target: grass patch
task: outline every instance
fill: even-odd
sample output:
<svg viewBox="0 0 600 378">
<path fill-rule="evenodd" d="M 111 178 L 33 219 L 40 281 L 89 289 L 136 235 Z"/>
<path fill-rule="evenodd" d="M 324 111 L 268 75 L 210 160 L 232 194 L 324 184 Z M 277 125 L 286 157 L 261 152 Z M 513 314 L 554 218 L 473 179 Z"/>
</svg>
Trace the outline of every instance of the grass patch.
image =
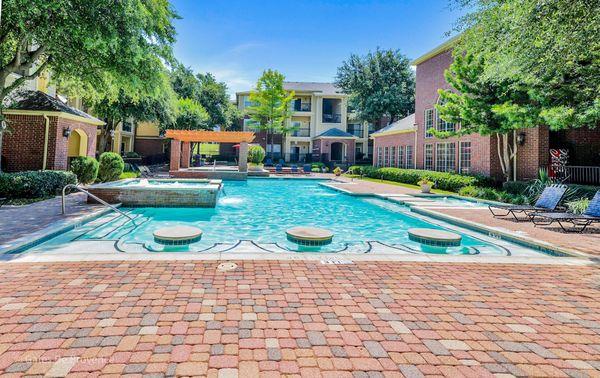
<svg viewBox="0 0 600 378">
<path fill-rule="evenodd" d="M 123 172 L 119 177 L 119 179 L 127 179 L 136 178 L 140 177 L 141 173 L 139 172 Z"/>
<path fill-rule="evenodd" d="M 344 176 L 346 177 L 358 179 L 366 181 L 379 183 L 392 185 L 399 186 L 420 191 L 421 187 L 420 186 L 408 184 L 385 180 L 366 177 L 362 177 L 359 175 L 353 175 L 345 174 Z M 439 189 L 432 189 L 431 193 L 435 194 L 448 195 L 457 195 L 457 193 Z"/>
</svg>

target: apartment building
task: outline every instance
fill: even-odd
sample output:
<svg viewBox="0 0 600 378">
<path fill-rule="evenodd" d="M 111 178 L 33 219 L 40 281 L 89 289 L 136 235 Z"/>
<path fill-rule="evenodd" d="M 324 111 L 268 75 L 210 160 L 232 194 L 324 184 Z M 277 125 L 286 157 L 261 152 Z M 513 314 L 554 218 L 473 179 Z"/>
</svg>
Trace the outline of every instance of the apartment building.
<svg viewBox="0 0 600 378">
<path fill-rule="evenodd" d="M 403 160 L 399 154 L 409 149 L 414 156 L 413 165 L 419 169 L 485 175 L 504 180 L 497 151 L 497 142 L 495 137 L 476 134 L 464 135 L 459 137 L 440 139 L 428 132 L 432 127 L 442 132 L 459 130 L 460 124 L 450 123 L 442 120 L 434 106 L 440 102 L 438 89 L 452 89 L 445 79 L 444 72 L 453 63 L 452 51 L 456 41 L 455 37 L 411 62 L 416 68 L 416 83 L 414 128 L 409 127 L 412 120 L 406 119 L 387 132 L 374 135 L 376 149 L 374 165 L 402 167 Z M 533 128 L 523 129 L 517 132 L 518 153 L 514 163 L 516 179 L 521 180 L 536 178 L 540 168 L 546 168 L 555 173 L 559 168 L 563 177 L 569 181 L 588 184 L 600 184 L 600 131 L 584 128 L 557 132 L 551 131 L 546 125 Z M 555 165 L 559 159 L 562 163 L 558 169 Z"/>
<path fill-rule="evenodd" d="M 287 162 L 322 161 L 340 163 L 353 163 L 369 153 L 369 131 L 374 129 L 367 124 L 359 121 L 354 121 L 348 110 L 348 96 L 331 83 L 297 82 L 284 82 L 284 89 L 295 92 L 295 98 L 292 104 L 292 115 L 288 123 L 296 130 L 285 135 L 275 135 L 272 143 L 267 144 L 265 132 L 257 132 L 256 143 L 260 143 L 268 152 L 272 152 L 276 158 L 282 158 Z M 250 91 L 236 93 L 237 107 L 244 112 L 251 104 L 249 97 Z M 254 131 L 250 117 L 246 115 L 242 127 L 244 131 Z"/>
</svg>

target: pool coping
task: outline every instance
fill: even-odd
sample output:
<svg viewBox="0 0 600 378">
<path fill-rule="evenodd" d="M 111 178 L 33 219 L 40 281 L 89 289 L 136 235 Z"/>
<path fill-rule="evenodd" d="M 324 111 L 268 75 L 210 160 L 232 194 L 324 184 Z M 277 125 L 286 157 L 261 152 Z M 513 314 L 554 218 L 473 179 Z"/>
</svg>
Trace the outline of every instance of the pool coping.
<svg viewBox="0 0 600 378">
<path fill-rule="evenodd" d="M 545 242 L 525 236 L 519 236 L 512 233 L 460 218 L 441 213 L 429 208 L 419 205 L 404 203 L 402 204 L 408 207 L 413 212 L 447 222 L 451 224 L 484 234 L 493 238 L 497 238 L 529 248 L 551 256 L 556 254 L 565 255 L 559 257 L 571 257 L 589 259 L 594 257 L 585 253 L 563 248 L 550 243 Z M 395 202 L 398 197 L 383 194 L 371 193 L 357 193 L 325 183 L 319 184 L 348 195 L 359 197 L 373 197 Z M 499 204 L 499 202 L 483 200 L 480 201 L 456 195 L 424 194 L 418 194 L 415 195 L 409 194 L 404 195 L 421 198 L 426 197 L 447 197 L 489 204 Z"/>
</svg>

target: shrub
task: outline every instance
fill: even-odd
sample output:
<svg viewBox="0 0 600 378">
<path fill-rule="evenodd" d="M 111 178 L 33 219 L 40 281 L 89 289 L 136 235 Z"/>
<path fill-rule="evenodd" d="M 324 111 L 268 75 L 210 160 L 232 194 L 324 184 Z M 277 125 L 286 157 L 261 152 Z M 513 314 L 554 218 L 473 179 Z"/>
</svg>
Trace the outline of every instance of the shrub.
<svg viewBox="0 0 600 378">
<path fill-rule="evenodd" d="M 321 168 L 325 167 L 325 164 L 321 162 L 314 162 L 316 163 L 312 163 L 311 166 L 313 168 Z"/>
<path fill-rule="evenodd" d="M 142 156 L 139 153 L 132 151 L 128 152 L 126 152 L 124 156 L 127 158 L 139 158 Z"/>
<path fill-rule="evenodd" d="M 425 170 L 406 169 L 394 168 L 376 168 L 372 167 L 372 169 L 363 169 L 363 173 L 369 177 L 415 185 L 422 179 L 426 177 L 435 183 L 436 188 L 455 192 L 466 186 L 475 185 L 477 181 L 475 177 L 443 172 L 437 172 Z"/>
<path fill-rule="evenodd" d="M 472 197 L 478 197 L 480 190 L 480 188 L 473 186 L 470 186 L 472 185 L 461 188 L 458 192 L 459 196 Z"/>
<path fill-rule="evenodd" d="M 40 198 L 57 195 L 67 184 L 77 184 L 77 177 L 73 172 L 61 171 L 26 171 L 15 173 L 0 173 L 0 197 L 15 198 Z"/>
<path fill-rule="evenodd" d="M 317 173 L 321 173 L 321 169 L 317 167 L 313 167 L 312 169 L 311 167 L 311 172 Z"/>
<path fill-rule="evenodd" d="M 571 201 L 566 203 L 567 208 L 572 212 L 576 214 L 580 214 L 584 213 L 589 205 L 590 201 L 590 199 L 586 197 L 577 200 Z"/>
<path fill-rule="evenodd" d="M 99 167 L 98 178 L 101 182 L 105 182 L 118 180 L 124 169 L 124 162 L 120 155 L 112 152 L 106 152 L 100 155 Z"/>
<path fill-rule="evenodd" d="M 70 165 L 70 169 L 77 177 L 79 183 L 86 184 L 94 182 L 96 179 L 98 174 L 99 164 L 95 158 L 85 156 L 87 157 L 77 157 L 72 160 Z"/>
<path fill-rule="evenodd" d="M 339 175 L 344 171 L 339 167 L 335 167 L 333 171 L 334 174 Z"/>
<path fill-rule="evenodd" d="M 527 190 L 530 184 L 530 182 L 526 181 L 510 181 L 508 182 L 504 182 L 502 186 L 504 191 L 505 191 L 511 194 L 524 194 Z"/>
<path fill-rule="evenodd" d="M 248 162 L 250 162 L 257 165 L 262 163 L 265 157 L 265 151 L 263 147 L 259 145 L 254 145 L 249 147 L 248 154 Z"/>
<path fill-rule="evenodd" d="M 348 174 L 355 175 L 361 175 L 362 171 L 362 166 L 358 166 L 354 165 L 355 166 L 350 166 L 347 171 Z"/>
<path fill-rule="evenodd" d="M 141 172 L 125 171 L 119 177 L 119 179 L 126 179 L 137 178 L 141 176 Z"/>
<path fill-rule="evenodd" d="M 500 201 L 501 197 L 500 193 L 496 190 L 492 188 L 481 188 L 478 194 L 478 198 L 494 201 Z"/>
</svg>

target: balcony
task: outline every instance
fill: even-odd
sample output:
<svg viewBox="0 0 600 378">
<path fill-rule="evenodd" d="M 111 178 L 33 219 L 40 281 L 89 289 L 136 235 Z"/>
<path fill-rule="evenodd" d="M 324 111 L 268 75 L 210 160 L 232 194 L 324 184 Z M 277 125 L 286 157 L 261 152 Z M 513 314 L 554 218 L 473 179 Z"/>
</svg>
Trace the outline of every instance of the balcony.
<svg viewBox="0 0 600 378">
<path fill-rule="evenodd" d="M 342 119 L 342 115 L 338 113 L 334 114 L 324 113 L 322 118 L 322 122 L 325 123 L 341 123 Z"/>
<path fill-rule="evenodd" d="M 350 124 L 349 123 L 347 132 L 357 137 L 362 138 L 364 134 L 364 130 L 363 125 L 359 124 Z"/>
<path fill-rule="evenodd" d="M 311 103 L 301 103 L 295 102 L 293 108 L 294 111 L 299 112 L 311 112 Z"/>
<path fill-rule="evenodd" d="M 292 136 L 295 137 L 309 137 L 310 135 L 310 129 L 309 127 L 305 127 L 296 130 L 292 132 Z"/>
</svg>

